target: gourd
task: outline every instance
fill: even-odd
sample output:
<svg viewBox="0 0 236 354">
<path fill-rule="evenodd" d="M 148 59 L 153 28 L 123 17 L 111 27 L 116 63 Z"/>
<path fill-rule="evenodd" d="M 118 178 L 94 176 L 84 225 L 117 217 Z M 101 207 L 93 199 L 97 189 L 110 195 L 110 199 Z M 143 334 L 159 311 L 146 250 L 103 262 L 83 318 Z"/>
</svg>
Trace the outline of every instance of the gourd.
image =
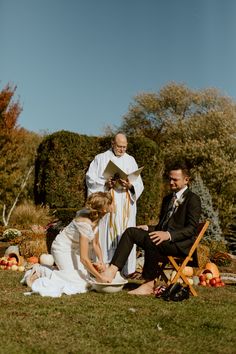
<svg viewBox="0 0 236 354">
<path fill-rule="evenodd" d="M 29 257 L 27 260 L 29 263 L 35 264 L 39 262 L 39 261 L 38 257 L 34 256 Z"/>
<path fill-rule="evenodd" d="M 173 270 L 171 274 L 170 281 L 171 279 L 171 283 L 172 282 L 174 278 L 177 273 L 176 270 Z M 183 282 L 182 278 L 180 276 L 177 281 L 177 282 L 182 284 Z"/>
<path fill-rule="evenodd" d="M 193 276 L 192 280 L 193 278 L 193 285 L 199 285 L 199 281 L 200 283 L 199 277 L 195 275 L 196 276 Z"/>
<path fill-rule="evenodd" d="M 187 279 L 190 285 L 193 285 L 194 283 L 193 278 L 189 277 L 187 277 Z"/>
<path fill-rule="evenodd" d="M 41 254 L 40 257 L 40 264 L 42 265 L 53 266 L 54 262 L 54 259 L 52 255 L 50 254 L 43 253 L 45 254 Z"/>
<path fill-rule="evenodd" d="M 192 277 L 193 275 L 193 268 L 189 266 L 185 266 L 185 268 L 183 270 L 183 274 L 187 276 L 188 277 Z"/>
<path fill-rule="evenodd" d="M 193 275 L 193 268 L 189 266 L 185 266 L 185 268 L 183 270 L 183 274 L 187 277 L 192 277 Z M 177 272 L 174 270 L 173 270 L 171 274 L 171 281 L 173 280 Z"/>
<path fill-rule="evenodd" d="M 205 267 L 205 270 L 209 270 L 212 274 L 214 278 L 216 278 L 220 276 L 220 274 L 218 268 L 216 264 L 212 262 L 208 262 Z"/>
</svg>

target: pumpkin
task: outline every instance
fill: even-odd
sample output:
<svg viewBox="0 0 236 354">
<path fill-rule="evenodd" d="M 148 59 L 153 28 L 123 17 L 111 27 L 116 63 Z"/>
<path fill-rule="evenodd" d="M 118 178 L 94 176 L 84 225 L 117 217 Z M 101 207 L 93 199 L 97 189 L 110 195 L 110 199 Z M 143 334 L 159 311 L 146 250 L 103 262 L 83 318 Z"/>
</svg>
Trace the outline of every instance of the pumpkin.
<svg viewBox="0 0 236 354">
<path fill-rule="evenodd" d="M 38 257 L 34 256 L 29 257 L 27 260 L 29 263 L 35 264 L 40 262 L 39 261 Z"/>
<path fill-rule="evenodd" d="M 188 277 L 192 277 L 193 275 L 193 268 L 189 266 L 185 266 L 185 268 L 183 270 L 183 274 L 187 276 Z"/>
<path fill-rule="evenodd" d="M 212 262 L 208 262 L 205 267 L 205 270 L 209 270 L 213 275 L 214 278 L 221 276 L 220 275 L 218 268 L 216 264 Z"/>
<path fill-rule="evenodd" d="M 186 277 L 191 278 L 193 275 L 193 268 L 189 266 L 185 266 L 184 270 L 183 268 L 183 273 Z M 173 270 L 171 274 L 170 280 L 173 281 L 174 278 L 177 273 L 176 270 Z"/>
<path fill-rule="evenodd" d="M 200 283 L 199 277 L 195 275 L 196 276 L 193 276 L 192 280 L 193 278 L 193 285 L 199 285 L 199 281 Z"/>
<path fill-rule="evenodd" d="M 49 254 L 44 253 L 40 255 L 40 264 L 42 265 L 53 266 L 54 263 L 54 259 L 52 255 L 50 254 Z"/>
</svg>

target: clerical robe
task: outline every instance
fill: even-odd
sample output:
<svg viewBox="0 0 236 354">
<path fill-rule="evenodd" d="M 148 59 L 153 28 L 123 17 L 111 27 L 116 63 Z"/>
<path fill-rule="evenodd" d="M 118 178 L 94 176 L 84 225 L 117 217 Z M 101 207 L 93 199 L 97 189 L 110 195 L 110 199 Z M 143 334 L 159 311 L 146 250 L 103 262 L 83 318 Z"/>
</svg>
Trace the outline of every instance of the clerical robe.
<svg viewBox="0 0 236 354">
<path fill-rule="evenodd" d="M 113 196 L 114 204 L 114 212 L 105 215 L 99 224 L 99 238 L 104 260 L 105 263 L 109 263 L 111 260 L 122 234 L 126 228 L 136 226 L 136 219 L 137 205 L 136 203 L 144 188 L 141 176 L 140 176 L 133 182 L 134 192 L 135 193 L 117 188 L 110 189 Z M 103 177 L 103 173 L 108 162 L 111 160 L 126 173 L 129 174 L 138 169 L 137 163 L 133 157 L 126 153 L 122 156 L 118 157 L 113 153 L 112 149 L 97 155 L 91 163 L 86 174 L 86 182 L 88 190 L 88 195 L 95 192 L 102 191 L 107 191 L 105 184 L 107 180 Z M 125 266 L 122 272 L 125 276 L 135 272 L 136 266 L 136 246 L 134 246 L 132 250 Z"/>
</svg>

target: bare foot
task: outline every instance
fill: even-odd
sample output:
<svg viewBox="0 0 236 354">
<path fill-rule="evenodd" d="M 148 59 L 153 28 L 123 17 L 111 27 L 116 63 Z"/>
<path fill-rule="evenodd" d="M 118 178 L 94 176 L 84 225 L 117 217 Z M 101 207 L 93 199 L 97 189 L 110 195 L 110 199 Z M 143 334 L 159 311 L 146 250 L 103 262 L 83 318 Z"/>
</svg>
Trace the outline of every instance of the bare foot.
<svg viewBox="0 0 236 354">
<path fill-rule="evenodd" d="M 138 288 L 128 292 L 128 294 L 135 295 L 149 295 L 153 294 L 154 285 L 154 281 L 150 281 L 152 282 L 147 282 L 138 287 Z"/>
<path fill-rule="evenodd" d="M 32 288 L 32 285 L 35 280 L 39 278 L 39 274 L 38 276 L 37 272 L 33 272 L 35 273 L 29 275 L 26 279 L 26 283 L 28 287 Z"/>
<path fill-rule="evenodd" d="M 118 270 L 118 268 L 116 266 L 112 265 L 110 265 L 102 274 L 101 272 L 101 276 L 106 277 L 111 283 L 112 281 L 116 275 L 116 274 Z"/>
</svg>

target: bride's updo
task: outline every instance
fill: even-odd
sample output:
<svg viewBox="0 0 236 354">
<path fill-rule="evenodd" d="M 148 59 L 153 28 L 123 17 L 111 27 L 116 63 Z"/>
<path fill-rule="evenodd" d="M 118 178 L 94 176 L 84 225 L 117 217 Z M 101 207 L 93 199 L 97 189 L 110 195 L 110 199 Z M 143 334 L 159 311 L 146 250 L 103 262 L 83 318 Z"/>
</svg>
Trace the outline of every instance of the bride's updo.
<svg viewBox="0 0 236 354">
<path fill-rule="evenodd" d="M 93 193 L 88 197 L 86 201 L 85 206 L 89 213 L 89 218 L 91 221 L 95 221 L 100 219 L 108 212 L 113 200 L 111 194 L 108 192 L 97 192 Z"/>
</svg>

